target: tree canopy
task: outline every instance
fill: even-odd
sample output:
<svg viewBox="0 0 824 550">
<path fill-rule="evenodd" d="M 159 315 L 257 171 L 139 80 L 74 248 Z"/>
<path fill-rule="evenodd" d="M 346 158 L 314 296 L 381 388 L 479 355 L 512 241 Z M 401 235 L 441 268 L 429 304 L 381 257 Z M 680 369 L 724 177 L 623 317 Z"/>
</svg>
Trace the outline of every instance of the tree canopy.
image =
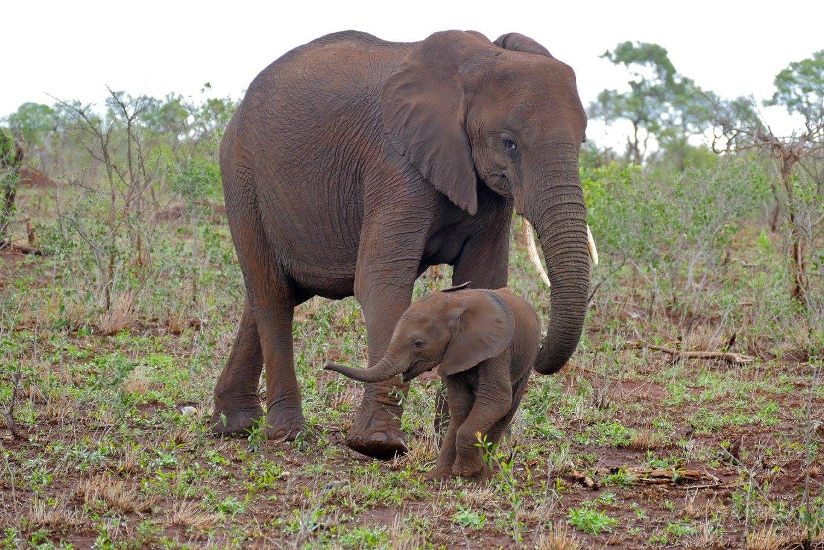
<svg viewBox="0 0 824 550">
<path fill-rule="evenodd" d="M 602 57 L 617 65 L 623 65 L 630 72 L 629 91 L 625 92 L 607 89 L 603 90 L 589 108 L 589 116 L 611 123 L 621 119 L 629 120 L 633 127 L 633 135 L 628 138 L 627 159 L 639 164 L 647 153 L 648 141 L 652 136 L 663 148 L 679 152 L 682 159 L 688 136 L 702 132 L 712 117 L 711 103 L 694 81 L 678 73 L 665 48 L 657 44 L 651 43 L 626 41 L 617 45 L 613 50 L 605 52 Z"/>
<path fill-rule="evenodd" d="M 790 64 L 776 75 L 774 82 L 776 90 L 772 98 L 763 103 L 767 106 L 783 106 L 791 114 L 798 114 L 804 117 L 807 122 L 824 119 L 824 50 L 820 50 L 808 58 Z"/>
</svg>

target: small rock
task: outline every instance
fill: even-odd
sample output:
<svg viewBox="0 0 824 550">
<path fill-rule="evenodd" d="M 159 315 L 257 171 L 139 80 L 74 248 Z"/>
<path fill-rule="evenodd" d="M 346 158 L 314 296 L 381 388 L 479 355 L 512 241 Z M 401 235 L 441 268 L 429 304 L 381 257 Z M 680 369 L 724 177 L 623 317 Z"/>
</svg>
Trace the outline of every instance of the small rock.
<svg viewBox="0 0 824 550">
<path fill-rule="evenodd" d="M 181 414 L 185 416 L 189 416 L 193 415 L 197 413 L 197 409 L 195 407 L 191 406 L 185 406 L 181 408 Z"/>
</svg>

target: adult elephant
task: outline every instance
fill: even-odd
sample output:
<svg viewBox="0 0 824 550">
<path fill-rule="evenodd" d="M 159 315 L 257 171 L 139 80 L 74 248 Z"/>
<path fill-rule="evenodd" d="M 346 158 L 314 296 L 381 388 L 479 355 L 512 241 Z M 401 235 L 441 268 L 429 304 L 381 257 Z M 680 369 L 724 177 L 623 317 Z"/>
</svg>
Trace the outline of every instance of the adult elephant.
<svg viewBox="0 0 824 550">
<path fill-rule="evenodd" d="M 512 32 L 492 42 L 478 32 L 444 31 L 415 43 L 390 43 L 361 32 L 348 31 L 325 36 L 285 54 L 256 76 L 227 128 L 219 153 L 228 219 L 248 295 L 234 347 L 215 387 L 213 429 L 219 435 L 247 430 L 263 413 L 258 396 L 259 376 L 265 364 L 267 437 L 293 439 L 304 427 L 299 388 L 293 364 L 293 307 L 315 295 L 337 299 L 355 294 L 365 316 L 370 366 L 384 355 L 398 317 L 410 306 L 414 281 L 429 265 L 453 264 L 453 285 L 471 281 L 474 288 L 498 288 L 507 284 L 508 238 L 513 208 L 535 226 L 547 263 L 552 303 L 547 334 L 534 368 L 545 375 L 559 370 L 575 350 L 583 328 L 590 282 L 586 213 L 578 171 L 578 156 L 587 120 L 577 93 L 574 72 L 531 38 Z M 401 408 L 398 397 L 409 389 L 389 382 L 368 385 L 346 442 L 353 450 L 383 459 L 406 450 L 400 426 Z"/>
</svg>

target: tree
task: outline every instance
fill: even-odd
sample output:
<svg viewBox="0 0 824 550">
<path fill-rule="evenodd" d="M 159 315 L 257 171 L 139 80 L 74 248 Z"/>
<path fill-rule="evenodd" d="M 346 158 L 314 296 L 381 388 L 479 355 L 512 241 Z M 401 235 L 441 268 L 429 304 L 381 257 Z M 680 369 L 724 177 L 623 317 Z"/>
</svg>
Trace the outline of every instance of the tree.
<svg viewBox="0 0 824 550">
<path fill-rule="evenodd" d="M 820 50 L 808 58 L 801 61 L 790 63 L 788 67 L 778 73 L 774 80 L 776 91 L 771 99 L 764 102 L 765 106 L 783 106 L 791 114 L 797 114 L 803 117 L 806 123 L 814 123 L 824 120 L 824 50 Z"/>
<path fill-rule="evenodd" d="M 622 93 L 615 90 L 603 90 L 589 108 L 589 115 L 609 123 L 624 119 L 632 123 L 633 133 L 627 139 L 627 159 L 637 164 L 641 162 L 646 154 L 650 137 L 654 137 L 663 147 L 675 152 L 683 169 L 689 136 L 702 132 L 712 117 L 712 108 L 706 97 L 692 80 L 679 74 L 670 60 L 666 49 L 657 44 L 627 41 L 617 45 L 614 50 L 605 52 L 602 56 L 617 65 L 626 66 L 633 78 L 629 80 L 630 91 Z"/>
<path fill-rule="evenodd" d="M 119 268 L 131 267 L 136 280 L 141 284 L 147 280 L 150 266 L 150 246 L 146 243 L 156 236 L 157 227 L 150 223 L 146 195 L 161 176 L 163 162 L 152 153 L 153 146 L 142 119 L 147 111 L 158 100 L 144 95 L 134 97 L 126 93 L 109 89 L 104 116 L 99 115 L 91 105 L 60 101 L 56 105 L 60 115 L 66 122 L 66 131 L 98 165 L 103 176 L 97 181 L 77 186 L 86 200 L 81 206 L 86 208 L 99 207 L 105 212 L 105 223 L 100 227 L 88 224 L 83 208 L 58 213 L 59 220 L 69 226 L 84 242 L 93 255 L 97 270 L 97 283 L 102 310 L 108 312 L 113 304 L 113 292 Z M 129 242 L 128 251 L 123 250 L 122 240 Z"/>
<path fill-rule="evenodd" d="M 10 127 L 19 130 L 29 147 L 38 147 L 44 144 L 49 134 L 57 129 L 59 123 L 56 111 L 48 105 L 29 102 L 21 104 L 15 112 L 7 116 L 6 119 Z"/>
<path fill-rule="evenodd" d="M 784 106 L 790 114 L 800 115 L 804 127 L 787 136 L 779 136 L 764 122 L 753 99 L 740 97 L 734 100 L 717 102 L 714 119 L 716 130 L 712 148 L 718 153 L 717 144 L 722 140 L 726 142 L 725 150 L 729 152 L 756 149 L 768 155 L 775 162 L 780 178 L 782 194 L 774 187 L 777 206 L 774 212 L 773 227 L 775 231 L 780 212 L 785 211 L 790 233 L 790 256 L 793 278 L 792 296 L 804 306 L 808 306 L 809 295 L 807 244 L 813 244 L 824 219 L 817 219 L 816 210 L 824 210 L 824 198 L 819 193 L 798 193 L 796 187 L 798 180 L 796 169 L 804 159 L 824 155 L 824 49 L 807 59 L 792 63 L 775 77 L 776 91 L 771 99 L 764 102 L 765 106 Z"/>
</svg>

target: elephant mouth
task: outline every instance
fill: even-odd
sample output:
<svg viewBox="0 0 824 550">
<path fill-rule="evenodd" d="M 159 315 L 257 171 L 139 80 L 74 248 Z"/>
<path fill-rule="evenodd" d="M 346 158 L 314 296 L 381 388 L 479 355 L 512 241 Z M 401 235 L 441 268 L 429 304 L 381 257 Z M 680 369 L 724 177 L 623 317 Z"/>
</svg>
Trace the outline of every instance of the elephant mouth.
<svg viewBox="0 0 824 550">
<path fill-rule="evenodd" d="M 411 368 L 402 375 L 403 381 L 405 383 L 421 375 L 434 369 L 438 364 L 438 362 L 420 360 L 413 364 Z"/>
</svg>

